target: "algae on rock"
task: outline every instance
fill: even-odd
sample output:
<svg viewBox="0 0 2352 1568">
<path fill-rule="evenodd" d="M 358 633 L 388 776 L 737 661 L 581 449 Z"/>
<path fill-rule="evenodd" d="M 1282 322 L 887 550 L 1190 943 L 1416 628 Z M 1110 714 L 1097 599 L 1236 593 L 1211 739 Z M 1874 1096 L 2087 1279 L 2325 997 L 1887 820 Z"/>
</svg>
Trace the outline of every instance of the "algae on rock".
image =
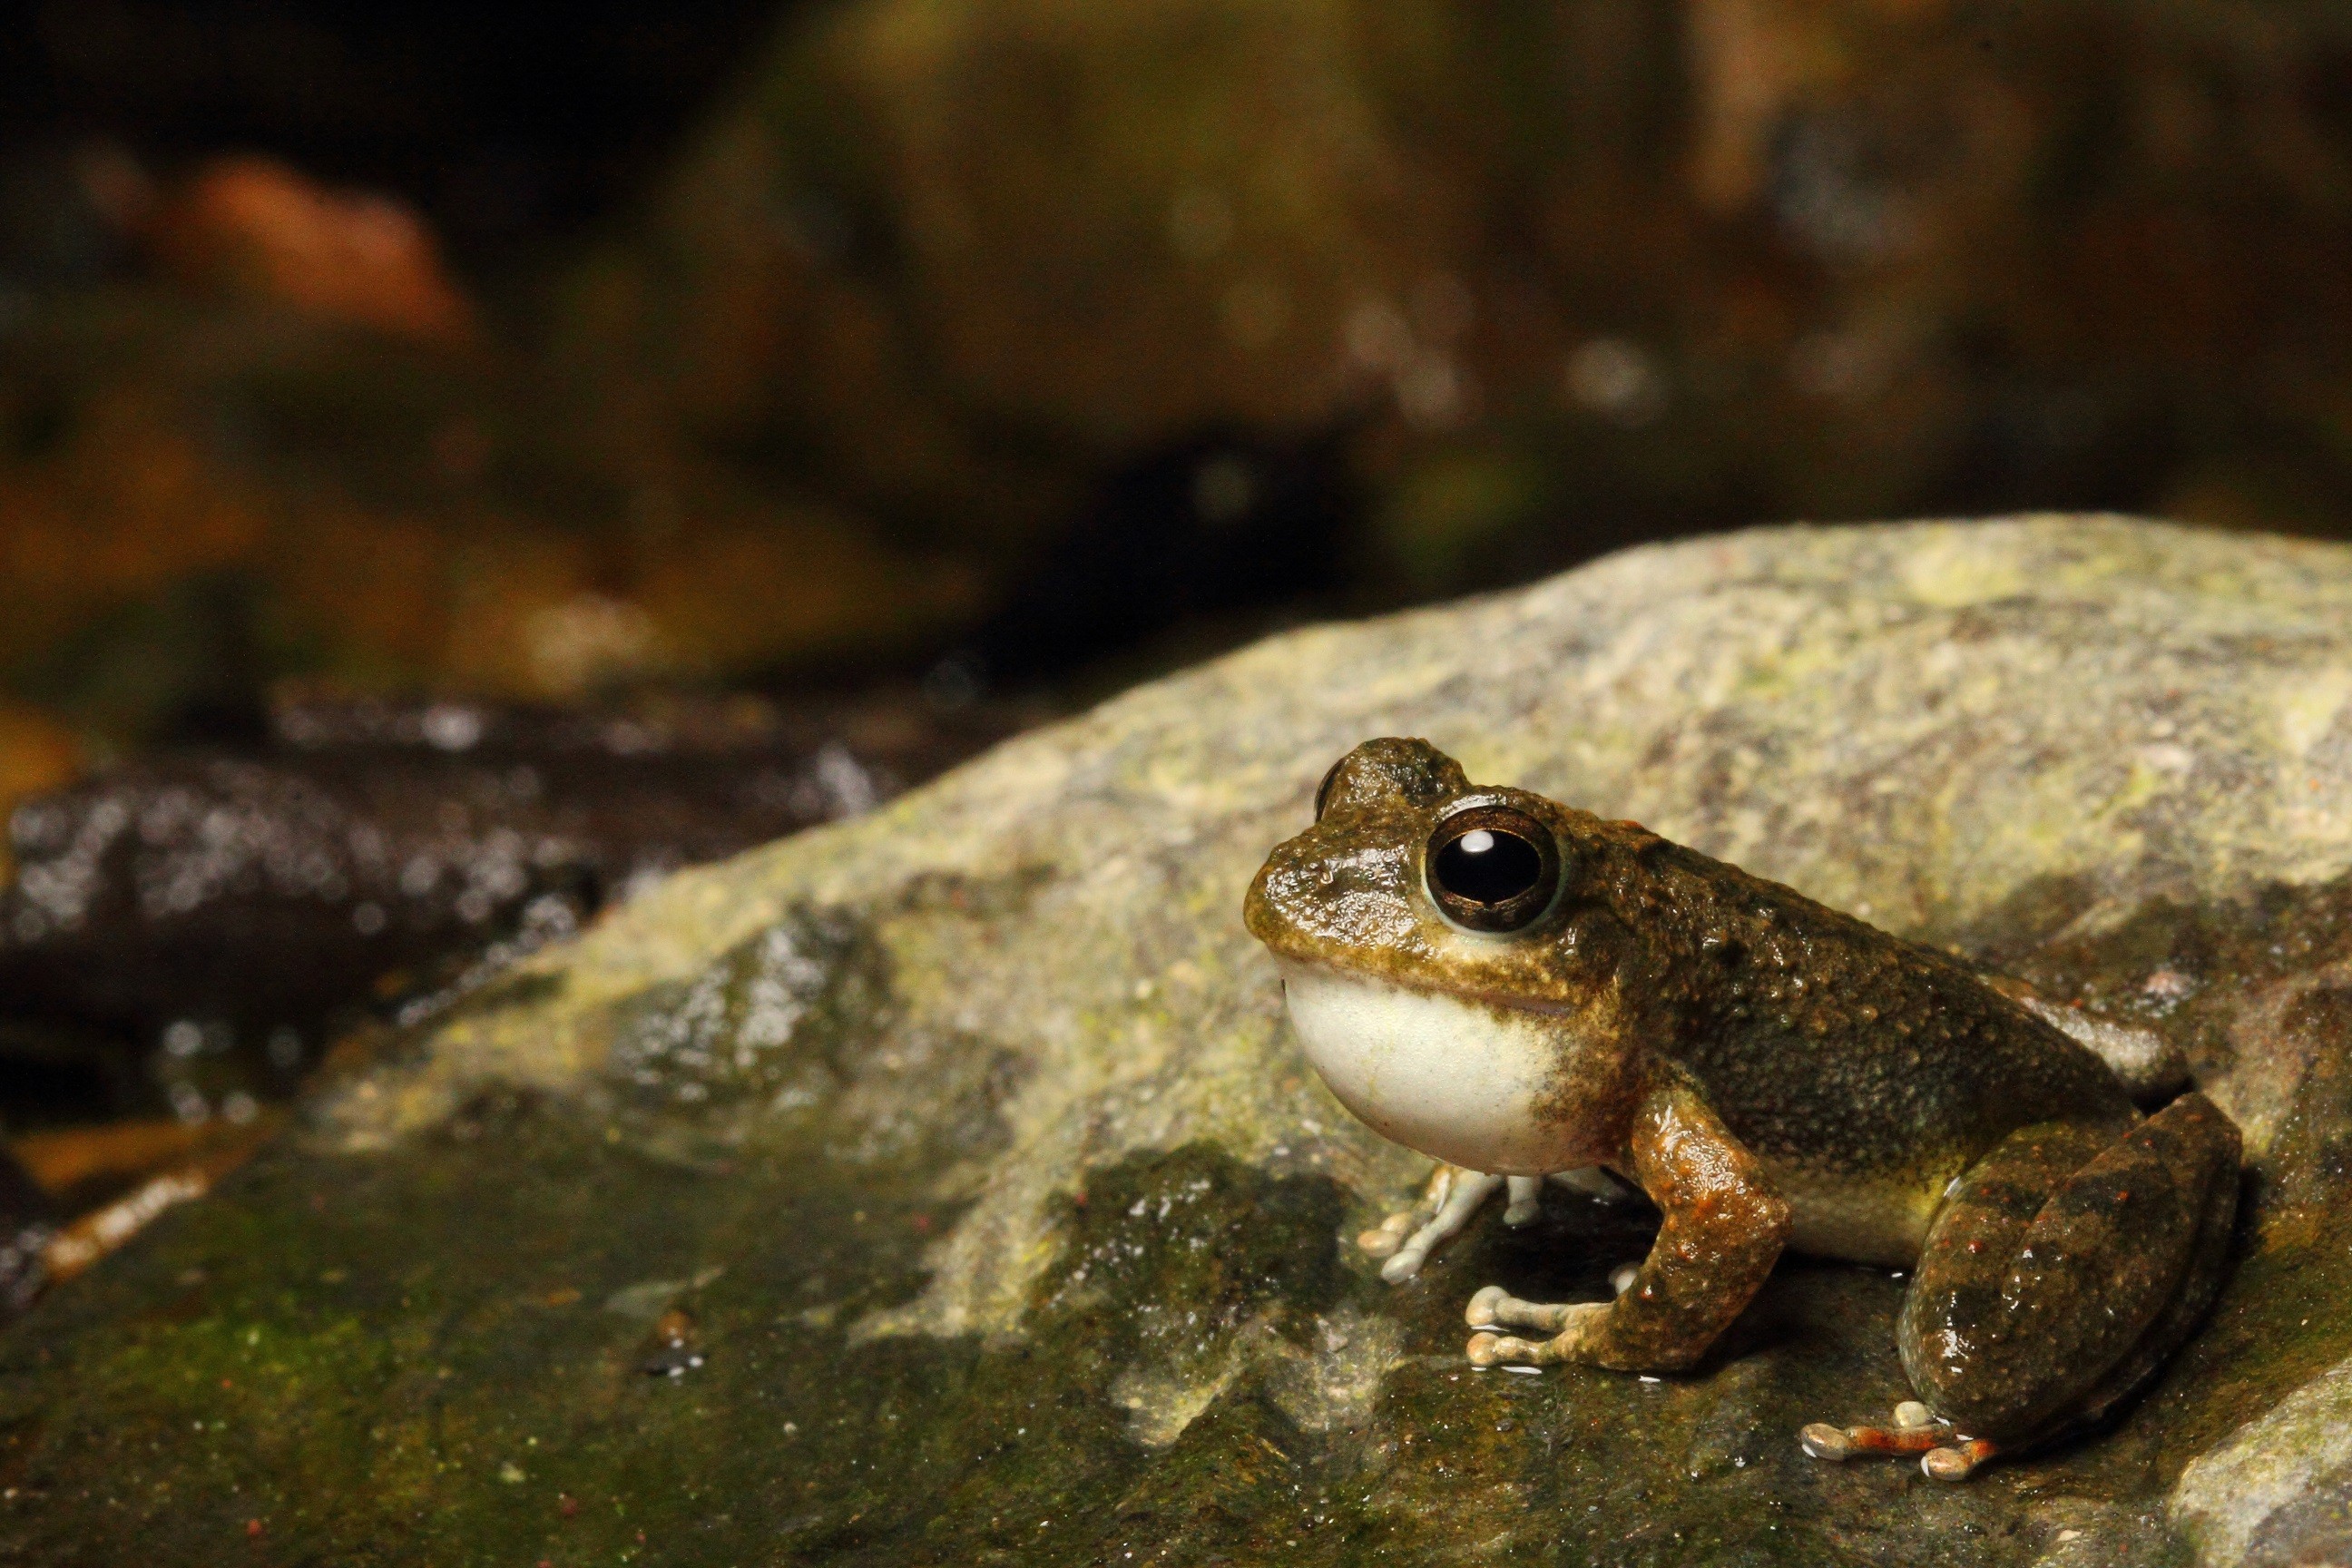
<svg viewBox="0 0 2352 1568">
<path fill-rule="evenodd" d="M 0 1550 L 47 1561 L 209 1561 L 257 1519 L 271 1549 L 357 1562 L 622 1556 L 661 1562 L 1433 1562 L 1470 1551 L 1532 1562 L 2145 1563 L 2236 1536 L 2175 1534 L 2167 1493 L 2192 1459 L 2352 1352 L 2352 1264 L 2324 1240 L 2347 1104 L 2332 995 L 2352 956 L 2352 551 L 2109 519 L 1764 531 L 1633 552 L 1528 589 L 1366 624 L 1294 632 L 1021 739 L 868 816 L 677 877 L 404 1042 L 319 1102 L 307 1135 L 40 1309 L 0 1342 Z M 1401 1199 L 1423 1163 L 1369 1134 L 1330 1100 L 1289 1044 L 1272 967 L 1238 923 L 1240 892 L 1269 845 L 1294 830 L 1328 760 L 1377 733 L 1424 734 L 1471 770 L 1649 826 L 1908 933 L 1957 944 L 2106 1021 L 2163 1034 L 2251 1133 L 2259 1170 L 2242 1262 L 2210 1325 L 2115 1433 L 1946 1489 L 1897 1466 L 1821 1467 L 1796 1452 L 1798 1424 L 1901 1396 L 1891 1329 L 1901 1284 L 1873 1269 L 1789 1262 L 1706 1366 L 1660 1382 L 1581 1370 L 1481 1377 L 1461 1362 L 1460 1305 L 1475 1283 L 1591 1295 L 1647 1242 L 1640 1209 L 1563 1195 L 1532 1233 L 1483 1230 L 1404 1289 L 1384 1287 L 1340 1238 Z"/>
</svg>

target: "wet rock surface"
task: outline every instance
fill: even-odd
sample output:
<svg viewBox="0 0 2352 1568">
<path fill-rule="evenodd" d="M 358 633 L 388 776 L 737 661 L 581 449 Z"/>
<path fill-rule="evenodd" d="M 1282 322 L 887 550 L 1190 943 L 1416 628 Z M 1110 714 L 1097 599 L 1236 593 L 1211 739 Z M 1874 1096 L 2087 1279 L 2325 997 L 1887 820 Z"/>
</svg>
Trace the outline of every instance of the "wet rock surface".
<svg viewBox="0 0 2352 1568">
<path fill-rule="evenodd" d="M 287 1094 L 314 1065 L 331 1033 L 374 1009 L 415 1023 L 463 987 L 678 869 L 868 809 L 1013 727 L 1003 718 L 882 710 L 791 712 L 749 699 L 600 711 L 464 703 L 292 702 L 277 710 L 266 749 L 150 758 L 18 805 L 8 823 L 17 875 L 0 893 L 0 1058 L 15 1079 L 0 1106 L 15 1123 L 153 1110 L 194 1121 Z"/>
<path fill-rule="evenodd" d="M 1276 639 L 1030 735 L 866 816 L 677 877 L 388 1042 L 315 1100 L 299 1131 L 32 1311 L 0 1342 L 0 1554 L 45 1563 L 221 1560 L 1002 1563 L 2294 1563 L 2338 1539 L 2347 1471 L 2326 1445 L 2352 1341 L 2352 1260 L 2338 1233 L 2351 1124 L 2352 552 L 2101 519 L 1992 523 L 1759 532 L 1633 552 L 1511 595 Z M 1353 1124 L 1295 1054 L 1270 965 L 1238 926 L 1241 889 L 1346 745 L 1381 732 L 1423 733 L 1466 765 L 1654 828 L 2000 969 L 2095 1027 L 2156 1038 L 2246 1128 L 2252 1169 L 2234 1273 L 2210 1323 L 2113 1431 L 1946 1488 L 1896 1464 L 1818 1465 L 1796 1449 L 1801 1422 L 1881 1411 L 1905 1394 L 1891 1333 L 1904 1283 L 1880 1270 L 1792 1259 L 1700 1368 L 1656 1381 L 1589 1370 L 1474 1373 L 1459 1355 L 1470 1290 L 1592 1300 L 1647 1240 L 1643 1209 L 1559 1193 L 1528 1232 L 1490 1225 L 1395 1289 L 1343 1240 L 1402 1200 L 1424 1166 Z"/>
</svg>

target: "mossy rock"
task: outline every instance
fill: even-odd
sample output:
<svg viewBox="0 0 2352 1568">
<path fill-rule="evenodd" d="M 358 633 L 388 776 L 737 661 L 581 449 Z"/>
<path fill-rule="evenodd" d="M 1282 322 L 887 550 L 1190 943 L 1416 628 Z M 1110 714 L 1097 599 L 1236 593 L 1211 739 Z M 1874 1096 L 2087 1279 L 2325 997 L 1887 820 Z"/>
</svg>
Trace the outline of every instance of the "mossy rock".
<svg viewBox="0 0 2352 1568">
<path fill-rule="evenodd" d="M 1275 639 L 1022 739 L 869 816 L 681 875 L 401 1040 L 318 1099 L 304 1131 L 41 1305 L 0 1340 L 0 1559 L 47 1563 L 2058 1563 L 2288 1561 L 2341 1521 L 2351 1454 L 2294 1458 L 2350 1395 L 2352 1260 L 2332 1239 L 2352 1121 L 2352 551 L 2112 519 L 2036 518 L 1989 523 L 1775 530 L 1637 551 L 1514 594 Z M 1903 1393 L 1891 1330 L 1903 1283 L 1874 1268 L 1791 1260 L 1708 1362 L 1685 1376 L 1475 1373 L 1462 1359 L 1461 1304 L 1477 1283 L 1593 1296 L 1646 1239 L 1639 1208 L 1563 1196 L 1532 1231 L 1482 1230 L 1402 1289 L 1382 1285 L 1345 1237 L 1402 1200 L 1425 1166 L 1357 1126 L 1308 1073 L 1286 1033 L 1273 968 L 1238 925 L 1240 892 L 1336 754 L 1374 733 L 1425 734 L 1468 766 L 1659 830 L 2017 975 L 2111 1027 L 2161 1035 L 2246 1130 L 2256 1166 L 2240 1260 L 2214 1320 L 2114 1431 L 1942 1488 L 1906 1467 L 1811 1463 L 1793 1438 L 1801 1421 L 1881 1410 Z"/>
</svg>

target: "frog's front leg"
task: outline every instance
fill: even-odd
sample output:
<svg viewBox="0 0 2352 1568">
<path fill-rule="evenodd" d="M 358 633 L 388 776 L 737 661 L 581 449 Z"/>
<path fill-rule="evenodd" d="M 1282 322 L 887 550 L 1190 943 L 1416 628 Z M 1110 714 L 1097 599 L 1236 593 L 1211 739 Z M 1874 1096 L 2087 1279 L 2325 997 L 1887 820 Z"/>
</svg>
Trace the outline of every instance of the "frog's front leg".
<svg viewBox="0 0 2352 1568">
<path fill-rule="evenodd" d="M 1790 1212 L 1747 1152 L 1692 1090 L 1677 1086 L 1649 1094 L 1635 1113 L 1627 1148 L 1633 1175 L 1664 1215 L 1652 1251 L 1612 1302 L 1564 1305 L 1522 1302 L 1490 1286 L 1474 1297 L 1467 1316 L 1475 1330 L 1466 1352 L 1473 1363 L 1578 1362 L 1632 1371 L 1676 1370 L 1695 1363 L 1759 1289 L 1790 1235 Z M 1538 1342 L 1496 1331 L 1502 1327 L 1540 1328 L 1553 1336 Z"/>
<path fill-rule="evenodd" d="M 1518 1228 L 1538 1218 L 1543 1177 L 1493 1175 L 1443 1163 L 1433 1173 L 1421 1201 L 1412 1209 L 1388 1216 L 1380 1226 L 1359 1234 L 1357 1246 L 1370 1256 L 1383 1259 L 1382 1279 L 1396 1285 L 1414 1277 L 1432 1252 L 1463 1230 L 1485 1201 L 1499 1187 L 1507 1188 L 1504 1225 Z"/>
<path fill-rule="evenodd" d="M 1412 1278 L 1432 1251 L 1465 1228 L 1475 1213 L 1505 1181 L 1502 1177 L 1441 1163 L 1433 1173 L 1419 1202 L 1411 1209 L 1389 1215 L 1379 1227 L 1360 1233 L 1357 1246 L 1370 1256 L 1386 1260 L 1381 1273 L 1391 1284 Z"/>
<path fill-rule="evenodd" d="M 1420 1203 L 1412 1209 L 1390 1216 L 1380 1227 L 1363 1232 L 1357 1240 L 1360 1250 L 1384 1259 L 1381 1276 L 1389 1283 L 1400 1283 L 1415 1276 L 1432 1251 L 1462 1230 L 1486 1199 L 1505 1184 L 1505 1178 L 1442 1163 L 1433 1173 Z M 1516 1207 L 1517 1190 L 1511 1195 Z"/>
</svg>

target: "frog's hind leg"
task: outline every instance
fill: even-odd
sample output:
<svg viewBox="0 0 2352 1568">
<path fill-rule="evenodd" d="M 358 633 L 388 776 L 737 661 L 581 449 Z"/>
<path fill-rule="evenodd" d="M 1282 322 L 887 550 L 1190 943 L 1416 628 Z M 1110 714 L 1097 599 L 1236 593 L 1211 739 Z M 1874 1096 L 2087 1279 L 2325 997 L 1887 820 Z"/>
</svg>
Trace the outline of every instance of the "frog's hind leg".
<svg viewBox="0 0 2352 1568">
<path fill-rule="evenodd" d="M 2004 1260 L 2017 1257 L 2022 1237 L 2051 1194 L 2074 1171 L 2095 1158 L 2112 1131 L 2053 1124 L 2021 1130 L 1981 1159 L 1953 1184 L 1926 1241 L 1906 1302 L 1898 1341 L 1912 1384 L 1933 1397 L 1937 1388 L 1914 1367 L 1915 1320 L 1925 1300 L 1948 1301 L 1962 1287 L 1976 1287 L 1964 1315 L 1982 1318 L 1998 1300 Z M 1931 1457 L 1963 1441 L 1959 1430 L 1924 1404 L 1910 1400 L 1898 1406 L 1893 1427 L 1811 1423 L 1801 1433 L 1801 1444 L 1811 1457 L 1832 1461 L 1866 1455 L 1920 1456 L 1925 1469 Z M 1970 1469 L 1990 1453 L 1960 1455 Z"/>
<path fill-rule="evenodd" d="M 2203 1096 L 2191 1093 L 2122 1133 L 2058 1123 L 2030 1127 L 2014 1133 L 1962 1177 L 1930 1229 L 1901 1319 L 1897 1344 L 1915 1388 L 1965 1444 L 1929 1453 L 1922 1468 L 1941 1479 L 1960 1479 L 1993 1451 L 2047 1439 L 2106 1412 L 2152 1373 L 2202 1315 L 2219 1284 L 2239 1191 L 2238 1131 Z"/>
<path fill-rule="evenodd" d="M 2021 1129 L 1958 1180 L 1928 1233 L 1897 1335 L 1906 1372 L 1935 1411 L 1912 1404 L 1893 1427 L 1806 1427 L 1803 1447 L 1819 1458 L 1920 1452 L 1927 1475 L 1958 1480 L 2001 1450 L 2050 1439 L 2099 1420 L 2147 1380 L 2203 1316 L 2223 1276 L 2239 1192 L 2238 1131 L 2200 1094 L 2187 1095 L 2123 1133 L 2056 1123 Z"/>
<path fill-rule="evenodd" d="M 2074 1428 L 2095 1426 L 2147 1383 L 2201 1321 L 2225 1279 L 2241 1193 L 2241 1140 L 2237 1129 L 2200 1095 L 2189 1095 L 2168 1107 L 2145 1125 L 2176 1142 L 2172 1152 L 2186 1166 L 2202 1161 L 2210 1167 L 2205 1205 L 2180 1285 L 2132 1349 L 2078 1403 L 2074 1415 L 2047 1436 L 2054 1437 Z M 2176 1118 L 2161 1130 L 2156 1125 L 2168 1117 Z"/>
</svg>

